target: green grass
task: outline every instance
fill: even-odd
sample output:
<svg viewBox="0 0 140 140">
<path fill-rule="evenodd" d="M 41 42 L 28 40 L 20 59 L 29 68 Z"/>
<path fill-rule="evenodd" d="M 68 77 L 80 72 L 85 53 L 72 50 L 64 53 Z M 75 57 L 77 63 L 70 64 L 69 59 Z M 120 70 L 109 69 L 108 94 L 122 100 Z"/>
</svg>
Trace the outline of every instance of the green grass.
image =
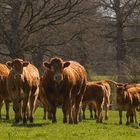
<svg viewBox="0 0 140 140">
<path fill-rule="evenodd" d="M 115 82 L 117 78 L 114 74 L 114 76 L 108 75 L 92 75 L 90 76 L 91 80 L 95 81 L 106 80 L 115 80 Z"/>
<path fill-rule="evenodd" d="M 140 138 L 140 129 L 135 129 L 134 125 L 126 126 L 125 123 L 125 114 L 123 117 L 123 125 L 118 125 L 119 118 L 118 117 L 118 112 L 116 111 L 110 111 L 109 114 L 109 121 L 104 121 L 104 123 L 100 124 L 96 124 L 95 120 L 89 120 L 89 111 L 86 111 L 86 117 L 88 118 L 77 125 L 62 124 L 62 113 L 61 109 L 57 109 L 57 117 L 58 121 L 56 124 L 52 124 L 49 120 L 44 120 L 42 119 L 43 115 L 43 109 L 39 107 L 35 114 L 35 117 L 34 124 L 30 124 L 29 121 L 25 126 L 21 123 L 17 125 L 13 125 L 14 117 L 12 109 L 10 111 L 11 116 L 10 117 L 10 121 L 7 121 L 3 119 L 0 121 L 0 140 L 55 140 L 103 140 L 107 140 L 111 139 L 116 140 L 139 140 Z M 2 113 L 3 115 L 5 111 L 3 108 Z M 3 118 L 6 116 L 2 116 Z"/>
</svg>

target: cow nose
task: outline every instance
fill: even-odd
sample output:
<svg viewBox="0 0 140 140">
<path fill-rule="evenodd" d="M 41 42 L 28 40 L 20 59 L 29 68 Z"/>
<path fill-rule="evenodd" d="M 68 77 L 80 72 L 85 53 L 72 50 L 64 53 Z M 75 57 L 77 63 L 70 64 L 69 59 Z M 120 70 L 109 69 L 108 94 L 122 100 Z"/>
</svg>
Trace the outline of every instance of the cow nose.
<svg viewBox="0 0 140 140">
<path fill-rule="evenodd" d="M 56 75 L 54 78 L 55 81 L 61 81 L 62 80 L 62 76 L 60 75 Z"/>
<path fill-rule="evenodd" d="M 21 78 L 21 74 L 16 74 L 15 76 L 15 80 L 17 78 Z"/>
</svg>

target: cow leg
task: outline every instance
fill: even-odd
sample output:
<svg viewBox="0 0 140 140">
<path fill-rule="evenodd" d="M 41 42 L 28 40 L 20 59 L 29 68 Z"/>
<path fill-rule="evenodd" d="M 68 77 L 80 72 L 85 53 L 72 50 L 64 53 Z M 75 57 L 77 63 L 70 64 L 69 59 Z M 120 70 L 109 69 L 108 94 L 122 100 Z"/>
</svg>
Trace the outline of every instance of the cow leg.
<svg viewBox="0 0 140 140">
<path fill-rule="evenodd" d="M 108 120 L 108 112 L 109 108 L 107 104 L 105 104 L 105 120 Z"/>
<path fill-rule="evenodd" d="M 97 112 L 95 106 L 94 109 L 94 119 L 97 119 Z"/>
<path fill-rule="evenodd" d="M 80 108 L 81 107 L 80 104 L 82 101 L 82 96 L 84 95 L 80 94 L 76 96 L 75 109 L 75 115 L 74 120 L 74 124 L 78 124 L 79 120 L 78 116 L 79 118 Z"/>
<path fill-rule="evenodd" d="M 72 112 L 72 100 L 68 99 L 70 98 L 65 98 L 62 109 L 63 111 L 63 117 L 64 115 L 63 119 L 63 123 L 67 123 L 68 117 L 69 114 L 69 123 L 72 124 L 73 123 Z"/>
<path fill-rule="evenodd" d="M 133 115 L 134 115 L 135 123 L 136 124 L 138 124 L 136 113 L 136 110 L 134 109 L 132 109 Z"/>
<path fill-rule="evenodd" d="M 1 118 L 1 109 L 3 105 L 3 100 L 4 99 L 0 98 L 0 120 Z"/>
<path fill-rule="evenodd" d="M 9 120 L 9 102 L 7 101 L 3 101 L 5 102 L 6 112 L 6 120 Z"/>
<path fill-rule="evenodd" d="M 82 120 L 82 106 L 81 104 L 79 111 L 79 122 L 83 121 Z M 82 102 L 81 103 L 82 105 Z"/>
<path fill-rule="evenodd" d="M 103 120 L 102 113 L 103 109 L 101 105 L 97 105 L 98 114 L 97 119 L 96 123 L 97 122 L 98 123 L 102 123 L 102 118 Z"/>
<path fill-rule="evenodd" d="M 17 100 L 13 100 L 13 109 L 15 113 L 15 123 L 19 123 L 20 118 L 19 117 L 20 108 L 19 105 L 19 101 Z"/>
<path fill-rule="evenodd" d="M 63 119 L 63 123 L 67 123 L 68 112 L 67 108 L 68 109 L 66 106 L 66 103 L 64 103 L 62 107 L 63 115 L 64 116 Z"/>
<path fill-rule="evenodd" d="M 127 125 L 131 124 L 129 122 L 129 110 L 127 110 L 126 115 L 127 120 L 126 125 Z"/>
<path fill-rule="evenodd" d="M 47 105 L 46 101 L 42 101 L 43 110 L 44 112 L 43 119 L 46 120 L 46 115 L 47 109 Z M 50 118 L 50 114 L 48 112 L 48 118 Z M 44 100 L 45 100 L 45 99 L 44 98 Z"/>
<path fill-rule="evenodd" d="M 130 119 L 130 123 L 134 123 L 133 113 L 131 109 L 129 113 Z"/>
<path fill-rule="evenodd" d="M 46 106 L 43 105 L 43 110 L 44 112 L 43 119 L 46 120 L 46 113 L 47 111 Z M 48 118 L 51 118 L 49 116 L 48 114 Z"/>
<path fill-rule="evenodd" d="M 120 121 L 119 123 L 121 126 L 122 122 L 122 111 L 123 110 L 119 109 L 119 113 Z"/>
<path fill-rule="evenodd" d="M 71 97 L 72 100 L 68 100 L 70 101 L 69 104 L 68 111 L 69 109 L 69 124 L 73 124 L 74 123 L 75 111 L 75 105 L 74 107 L 75 103 L 75 98 L 72 99 Z"/>
<path fill-rule="evenodd" d="M 56 123 L 57 122 L 56 115 L 56 104 L 52 104 L 51 107 L 52 119 L 52 123 Z"/>
<path fill-rule="evenodd" d="M 27 123 L 27 117 L 26 113 L 28 101 L 28 97 L 25 97 L 23 100 L 22 111 L 22 115 L 23 123 Z"/>
<path fill-rule="evenodd" d="M 82 108 L 83 114 L 82 118 L 85 119 L 85 115 L 86 105 L 83 105 Z"/>
<path fill-rule="evenodd" d="M 49 110 L 48 112 L 48 116 L 46 117 L 50 120 L 52 120 L 52 114 Z M 45 114 L 44 113 L 44 115 L 45 115 Z"/>
<path fill-rule="evenodd" d="M 93 112 L 92 114 L 93 107 L 91 103 L 89 106 L 90 115 L 90 119 L 93 119 Z"/>
<path fill-rule="evenodd" d="M 29 119 L 31 124 L 33 121 L 33 117 L 34 119 L 33 115 L 35 110 L 35 106 L 37 101 L 38 96 L 36 95 L 37 96 L 34 95 L 32 96 L 30 96 L 30 116 Z"/>
</svg>

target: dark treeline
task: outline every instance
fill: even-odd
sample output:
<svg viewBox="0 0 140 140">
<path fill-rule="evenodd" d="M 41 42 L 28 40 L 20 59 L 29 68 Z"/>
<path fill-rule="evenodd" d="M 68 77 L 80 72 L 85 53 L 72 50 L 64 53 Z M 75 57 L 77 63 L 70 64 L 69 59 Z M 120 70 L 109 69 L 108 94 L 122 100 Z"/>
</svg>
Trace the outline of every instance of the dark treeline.
<svg viewBox="0 0 140 140">
<path fill-rule="evenodd" d="M 122 81 L 139 82 L 140 78 L 140 61 L 139 57 L 140 53 L 140 0 L 0 0 L 0 51 L 1 63 L 4 63 L 8 60 L 14 58 L 21 58 L 29 60 L 37 66 L 41 71 L 43 59 L 48 59 L 54 56 L 59 56 L 66 60 L 76 60 L 85 66 L 90 74 L 105 75 L 118 75 L 118 81 Z"/>
</svg>

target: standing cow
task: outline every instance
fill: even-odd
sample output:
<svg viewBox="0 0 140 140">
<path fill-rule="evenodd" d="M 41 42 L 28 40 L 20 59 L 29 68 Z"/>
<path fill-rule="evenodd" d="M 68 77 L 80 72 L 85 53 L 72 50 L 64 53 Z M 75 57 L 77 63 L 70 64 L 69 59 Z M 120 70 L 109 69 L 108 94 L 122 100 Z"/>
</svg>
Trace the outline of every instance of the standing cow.
<svg viewBox="0 0 140 140">
<path fill-rule="evenodd" d="M 9 94 L 11 97 L 13 104 L 13 109 L 15 113 L 15 122 L 18 123 L 21 116 L 23 120 L 23 123 L 26 123 L 27 119 L 26 113 L 27 111 L 27 106 L 29 102 L 30 110 L 30 117 L 29 115 L 30 122 L 33 122 L 33 114 L 35 107 L 36 101 L 38 97 L 39 91 L 39 83 L 40 81 L 38 69 L 34 66 L 28 62 L 21 59 L 15 59 L 7 62 L 7 65 L 12 68 L 11 69 L 7 80 L 7 86 Z M 22 116 L 21 113 L 21 108 L 22 110 Z"/>
<path fill-rule="evenodd" d="M 3 104 L 3 100 L 4 101 L 6 108 L 6 119 L 9 119 L 9 102 L 11 101 L 9 96 L 8 93 L 6 83 L 9 72 L 10 71 L 5 64 L 0 64 L 0 120 L 1 118 L 1 109 Z"/>
<path fill-rule="evenodd" d="M 73 61 L 69 61 L 65 62 L 60 58 L 56 57 L 50 60 L 50 62 L 45 61 L 43 64 L 47 69 L 43 77 L 42 85 L 44 89 L 46 96 L 47 101 L 48 99 L 49 106 L 49 110 L 52 114 L 52 122 L 56 122 L 56 106 L 61 102 L 63 106 L 62 107 L 63 113 L 64 115 L 63 122 L 66 123 L 68 119 L 68 115 L 69 117 L 69 123 L 76 124 L 77 124 L 79 120 L 78 115 L 79 117 L 80 107 L 81 103 L 86 86 L 87 79 L 86 72 L 83 66 L 82 66 L 78 63 Z"/>
<path fill-rule="evenodd" d="M 133 122 L 133 116 L 135 120 L 135 124 L 136 122 L 137 124 L 136 111 L 139 107 L 140 105 L 140 84 L 128 84 L 118 83 L 114 81 L 110 80 L 106 80 L 116 85 L 117 98 L 116 96 L 118 106 L 120 121 L 119 123 L 122 124 L 122 111 L 125 110 L 127 111 L 126 114 L 127 121 L 126 124 L 127 125 L 131 122 Z M 129 120 L 130 117 L 130 121 Z"/>
<path fill-rule="evenodd" d="M 97 114 L 96 122 L 98 123 L 102 123 L 103 116 L 102 118 L 102 116 L 103 108 L 105 104 L 106 96 L 106 92 L 107 92 L 105 87 L 101 84 L 98 84 L 94 82 L 88 82 L 87 85 L 85 93 L 83 97 L 83 100 L 82 101 L 83 105 L 91 103 L 94 105 L 95 109 L 98 113 Z M 85 109 L 84 107 L 83 110 L 83 114 L 84 116 Z"/>
<path fill-rule="evenodd" d="M 87 87 L 87 89 L 85 93 L 87 94 L 83 96 L 86 98 L 87 95 L 88 97 L 88 93 L 86 92 L 89 92 L 91 88 L 93 91 L 89 94 L 93 94 L 93 96 L 94 96 L 101 96 L 97 94 L 97 95 L 96 94 L 95 92 L 99 92 L 99 91 L 101 87 L 102 89 L 103 94 L 102 92 L 103 95 L 104 93 L 104 104 L 105 116 L 105 120 L 108 120 L 108 115 L 110 104 L 111 89 L 109 83 L 103 80 L 102 81 L 88 82 Z M 90 99 L 89 97 L 90 102 L 84 103 L 82 108 L 83 110 L 83 119 L 85 119 L 85 113 L 86 105 L 88 105 L 90 112 L 90 118 L 93 118 L 92 110 L 94 110 L 94 117 L 96 120 L 97 116 L 97 112 L 95 102 L 92 101 L 95 100 L 97 102 L 95 98 L 96 97 L 90 97 L 94 99 Z M 99 90 L 95 89 L 98 87 L 99 89 Z M 99 85 L 99 88 L 98 86 L 96 85 Z"/>
</svg>

